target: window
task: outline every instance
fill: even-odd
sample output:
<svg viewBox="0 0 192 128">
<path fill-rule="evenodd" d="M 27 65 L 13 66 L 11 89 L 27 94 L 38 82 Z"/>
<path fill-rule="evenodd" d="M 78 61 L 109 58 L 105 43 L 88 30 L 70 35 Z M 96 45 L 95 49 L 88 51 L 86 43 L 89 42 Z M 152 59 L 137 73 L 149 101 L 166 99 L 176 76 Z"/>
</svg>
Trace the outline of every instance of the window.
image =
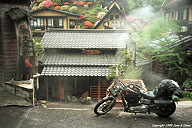
<svg viewBox="0 0 192 128">
<path fill-rule="evenodd" d="M 165 17 L 168 18 L 169 18 L 169 13 L 167 13 L 169 12 L 165 13 Z"/>
<path fill-rule="evenodd" d="M 112 27 L 117 27 L 117 22 L 112 22 Z"/>
<path fill-rule="evenodd" d="M 170 15 L 171 17 L 169 18 L 175 19 L 174 11 L 172 11 Z"/>
<path fill-rule="evenodd" d="M 178 20 L 183 20 L 183 10 L 179 10 L 179 16 Z"/>
<path fill-rule="evenodd" d="M 35 28 L 45 27 L 44 26 L 44 19 L 42 18 L 33 18 L 35 19 L 31 20 L 31 26 Z"/>
<path fill-rule="evenodd" d="M 75 20 L 69 20 L 69 27 L 70 29 L 74 29 L 77 24 Z"/>
<path fill-rule="evenodd" d="M 123 27 L 125 26 L 125 22 L 123 20 L 120 24 L 120 27 L 124 28 Z"/>
<path fill-rule="evenodd" d="M 110 20 L 113 20 L 114 18 L 114 16 L 112 15 L 110 15 Z"/>
<path fill-rule="evenodd" d="M 62 18 L 57 18 L 59 17 L 55 18 L 47 18 L 47 26 L 49 27 L 58 28 L 62 28 L 63 26 L 63 22 Z"/>
<path fill-rule="evenodd" d="M 116 15 L 115 18 L 115 20 L 119 20 L 119 15 Z"/>
<path fill-rule="evenodd" d="M 183 15 L 183 20 L 187 20 L 187 14 L 188 12 L 187 11 L 189 10 L 185 9 L 184 8 Z"/>
<path fill-rule="evenodd" d="M 179 15 L 178 18 L 179 16 L 178 20 L 188 20 L 188 9 L 183 9 L 179 10 Z"/>
</svg>

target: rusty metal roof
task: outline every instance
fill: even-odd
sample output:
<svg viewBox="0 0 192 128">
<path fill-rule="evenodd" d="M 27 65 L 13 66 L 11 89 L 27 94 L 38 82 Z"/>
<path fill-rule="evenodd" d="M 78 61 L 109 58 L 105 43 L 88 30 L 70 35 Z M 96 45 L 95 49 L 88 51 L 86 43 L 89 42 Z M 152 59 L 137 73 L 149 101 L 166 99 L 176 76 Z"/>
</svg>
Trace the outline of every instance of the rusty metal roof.
<svg viewBox="0 0 192 128">
<path fill-rule="evenodd" d="M 107 66 L 118 65 L 118 63 L 123 59 L 120 57 L 115 57 L 115 53 L 110 53 L 94 55 L 87 55 L 75 53 L 69 53 L 61 54 L 63 53 L 52 54 L 48 53 L 50 54 L 45 54 L 43 61 L 43 65 L 58 66 L 65 66 L 65 65 L 69 66 L 73 66 L 77 65 L 80 66 L 84 65 L 95 66 Z"/>
<path fill-rule="evenodd" d="M 56 66 L 45 66 L 43 69 L 42 73 L 40 74 L 43 76 L 107 76 L 109 73 L 110 68 L 108 67 L 72 67 Z"/>
<path fill-rule="evenodd" d="M 130 31 L 128 30 L 114 30 L 110 29 L 106 30 L 88 29 L 72 29 L 68 30 L 62 29 L 50 29 L 48 30 L 47 30 L 42 39 L 42 42 L 45 48 L 55 48 L 74 49 L 81 49 L 85 48 L 94 49 L 113 49 L 126 48 L 126 41 L 130 40 L 129 39 L 129 35 Z"/>
</svg>

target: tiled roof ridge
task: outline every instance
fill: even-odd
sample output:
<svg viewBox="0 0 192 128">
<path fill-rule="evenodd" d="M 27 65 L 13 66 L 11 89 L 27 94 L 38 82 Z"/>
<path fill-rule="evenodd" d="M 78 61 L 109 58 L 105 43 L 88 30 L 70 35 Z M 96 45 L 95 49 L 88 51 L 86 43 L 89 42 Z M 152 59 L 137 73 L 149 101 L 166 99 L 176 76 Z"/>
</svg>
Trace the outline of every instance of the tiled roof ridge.
<svg viewBox="0 0 192 128">
<path fill-rule="evenodd" d="M 129 32 L 130 34 L 131 30 L 129 29 L 68 29 L 54 28 L 48 28 L 46 32 L 60 32 L 75 33 L 125 33 Z"/>
</svg>

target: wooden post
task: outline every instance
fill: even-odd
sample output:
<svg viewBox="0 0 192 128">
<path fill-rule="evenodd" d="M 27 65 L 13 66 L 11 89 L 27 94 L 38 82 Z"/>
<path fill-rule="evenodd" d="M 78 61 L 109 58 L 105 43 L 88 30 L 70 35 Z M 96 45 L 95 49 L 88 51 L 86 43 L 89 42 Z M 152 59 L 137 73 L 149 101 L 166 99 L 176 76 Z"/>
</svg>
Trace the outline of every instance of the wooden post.
<svg viewBox="0 0 192 128">
<path fill-rule="evenodd" d="M 75 77 L 75 91 L 77 88 L 77 77 Z"/>
<path fill-rule="evenodd" d="M 100 99 L 100 75 L 98 78 L 98 102 Z"/>
<path fill-rule="evenodd" d="M 59 76 L 59 99 L 61 103 L 61 78 Z"/>
<path fill-rule="evenodd" d="M 47 102 L 48 100 L 48 77 L 45 77 L 46 81 L 46 92 Z"/>
<path fill-rule="evenodd" d="M 35 100 L 34 102 L 35 97 L 35 93 L 34 82 L 34 77 L 32 80 L 33 92 L 33 106 L 35 106 Z"/>
<path fill-rule="evenodd" d="M 87 89 L 89 92 L 89 77 L 87 77 Z"/>
</svg>

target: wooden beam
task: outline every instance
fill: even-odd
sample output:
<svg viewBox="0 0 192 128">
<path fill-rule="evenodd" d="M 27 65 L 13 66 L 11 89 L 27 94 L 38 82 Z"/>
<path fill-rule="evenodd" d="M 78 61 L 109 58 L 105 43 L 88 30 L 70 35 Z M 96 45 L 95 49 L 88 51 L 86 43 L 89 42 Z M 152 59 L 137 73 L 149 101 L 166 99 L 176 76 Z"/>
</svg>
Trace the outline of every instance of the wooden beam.
<svg viewBox="0 0 192 128">
<path fill-rule="evenodd" d="M 46 81 L 46 92 L 47 102 L 48 100 L 48 77 L 45 77 Z"/>
</svg>

